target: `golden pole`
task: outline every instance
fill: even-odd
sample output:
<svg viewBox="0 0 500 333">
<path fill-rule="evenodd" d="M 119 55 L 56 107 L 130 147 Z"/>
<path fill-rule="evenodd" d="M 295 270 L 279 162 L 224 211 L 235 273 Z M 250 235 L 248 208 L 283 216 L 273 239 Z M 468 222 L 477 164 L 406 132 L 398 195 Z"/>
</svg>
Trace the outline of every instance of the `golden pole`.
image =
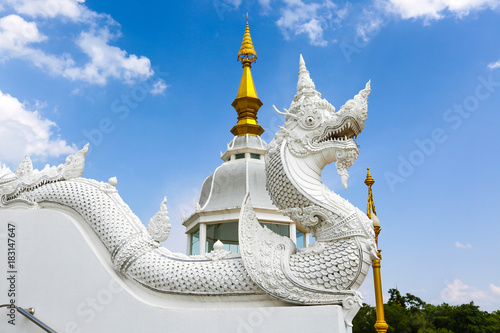
<svg viewBox="0 0 500 333">
<path fill-rule="evenodd" d="M 376 215 L 375 207 L 373 199 L 372 186 L 375 182 L 371 176 L 369 168 L 367 168 L 368 171 L 365 183 L 368 187 L 368 195 L 367 216 L 372 219 L 375 235 L 375 240 L 379 259 L 373 260 L 373 266 L 374 283 L 377 319 L 374 326 L 377 332 L 384 333 L 388 331 L 388 325 L 385 320 L 383 304 L 382 287 L 380 270 L 381 266 L 381 251 L 378 247 L 378 237 L 381 230 L 380 223 Z M 372 215 L 372 210 L 373 212 L 373 218 Z"/>
</svg>

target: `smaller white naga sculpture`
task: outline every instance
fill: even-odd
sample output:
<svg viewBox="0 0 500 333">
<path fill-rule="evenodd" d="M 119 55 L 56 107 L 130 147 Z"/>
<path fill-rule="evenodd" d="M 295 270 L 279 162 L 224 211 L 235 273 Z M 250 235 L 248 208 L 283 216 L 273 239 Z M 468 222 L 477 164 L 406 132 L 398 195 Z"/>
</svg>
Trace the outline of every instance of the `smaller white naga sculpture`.
<svg viewBox="0 0 500 333">
<path fill-rule="evenodd" d="M 296 252 L 295 244 L 288 238 L 280 236 L 261 226 L 256 219 L 248 195 L 243 204 L 239 224 L 239 236 L 241 256 L 224 250 L 219 242 L 211 253 L 199 256 L 189 256 L 172 252 L 161 246 L 159 242 L 166 240 L 171 228 L 164 198 L 158 213 L 151 219 L 147 229 L 120 197 L 115 187 L 117 180 L 113 177 L 107 183 L 81 178 L 88 146 L 67 158 L 65 163 L 56 167 L 46 167 L 42 171 L 34 170 L 29 156 L 22 161 L 15 174 L 0 168 L 0 209 L 23 208 L 52 209 L 71 214 L 91 227 L 109 253 L 113 266 L 120 274 L 152 292 L 183 295 L 208 296 L 227 296 L 270 295 L 287 303 L 308 305 L 323 304 L 339 304 L 343 306 L 345 319 L 348 324 L 361 305 L 358 289 L 367 274 L 372 259 L 376 258 L 373 227 L 367 216 L 338 195 L 327 189 L 320 179 L 322 169 L 329 163 L 335 162 L 344 187 L 348 177 L 347 170 L 358 156 L 358 146 L 353 140 L 363 129 L 367 113 L 367 100 L 370 89 L 370 84 L 337 111 L 317 92 L 301 56 L 297 93 L 289 110 L 285 110 L 285 123 L 269 146 L 266 158 L 267 187 L 274 204 L 299 225 L 312 232 L 316 239 L 314 245 Z"/>
</svg>

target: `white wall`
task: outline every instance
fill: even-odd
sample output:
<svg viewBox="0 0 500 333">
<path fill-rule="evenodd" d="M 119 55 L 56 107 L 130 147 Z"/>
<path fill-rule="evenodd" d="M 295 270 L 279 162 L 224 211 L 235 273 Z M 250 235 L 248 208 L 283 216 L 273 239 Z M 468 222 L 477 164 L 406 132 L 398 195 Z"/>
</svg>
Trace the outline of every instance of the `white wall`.
<svg viewBox="0 0 500 333">
<path fill-rule="evenodd" d="M 88 226 L 81 225 L 78 219 L 64 213 L 48 209 L 5 209 L 0 211 L 0 305 L 9 302 L 8 291 L 7 241 L 9 223 L 15 225 L 16 262 L 14 275 L 16 279 L 15 296 L 16 305 L 26 308 L 35 307 L 35 316 L 58 332 L 167 332 L 171 333 L 202 332 L 235 332 L 239 333 L 266 332 L 346 332 L 340 306 L 288 306 L 265 295 L 245 298 L 180 296 L 157 293 L 141 287 L 131 281 L 125 280 L 112 269 L 108 253 Z M 0 332 L 35 332 L 44 332 L 17 312 L 14 326 L 8 324 L 8 309 L 2 308 L 0 312 Z"/>
</svg>

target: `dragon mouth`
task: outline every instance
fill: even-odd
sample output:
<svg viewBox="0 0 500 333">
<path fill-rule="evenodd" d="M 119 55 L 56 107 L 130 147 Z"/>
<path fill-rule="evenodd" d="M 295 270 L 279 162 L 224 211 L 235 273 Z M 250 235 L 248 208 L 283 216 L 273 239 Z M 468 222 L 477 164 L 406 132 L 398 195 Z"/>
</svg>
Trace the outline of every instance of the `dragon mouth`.
<svg viewBox="0 0 500 333">
<path fill-rule="evenodd" d="M 356 121 L 350 117 L 346 117 L 339 126 L 332 127 L 330 126 L 326 127 L 322 135 L 318 137 L 315 141 L 319 144 L 331 142 L 340 142 L 345 141 L 356 138 L 361 131 Z"/>
</svg>

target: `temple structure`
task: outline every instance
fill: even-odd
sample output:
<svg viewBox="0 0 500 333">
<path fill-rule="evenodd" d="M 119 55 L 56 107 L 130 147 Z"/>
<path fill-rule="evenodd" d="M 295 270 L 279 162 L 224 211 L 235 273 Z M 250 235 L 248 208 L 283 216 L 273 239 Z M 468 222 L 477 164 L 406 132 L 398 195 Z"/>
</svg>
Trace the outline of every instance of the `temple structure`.
<svg viewBox="0 0 500 333">
<path fill-rule="evenodd" d="M 280 213 L 278 209 L 273 204 L 266 189 L 266 181 L 264 157 L 268 145 L 260 136 L 264 131 L 257 121 L 257 114 L 259 109 L 263 104 L 257 94 L 251 72 L 251 65 L 258 59 L 251 37 L 247 18 L 246 28 L 241 47 L 238 53 L 238 60 L 243 64 L 243 72 L 237 95 L 232 104 L 238 115 L 237 124 L 230 130 L 234 137 L 227 145 L 227 150 L 220 157 L 225 162 L 220 166 L 204 181 L 195 212 L 182 223 L 186 227 L 187 241 L 187 255 L 208 253 L 213 250 L 213 246 L 218 239 L 224 244 L 224 248 L 239 254 L 238 229 L 238 221 L 242 203 L 246 193 L 250 193 L 254 209 L 261 224 L 281 235 L 289 237 L 299 248 L 308 247 L 309 233 L 299 227 L 288 217 Z"/>
<path fill-rule="evenodd" d="M 238 58 L 243 65 L 243 75 L 234 104 L 239 120 L 231 131 L 234 136 L 222 158 L 224 162 L 204 183 L 195 213 L 184 221 L 189 241 L 189 255 L 173 252 L 161 245 L 169 236 L 171 227 L 165 197 L 147 225 L 140 220 L 120 196 L 115 176 L 105 182 L 83 177 L 88 144 L 59 165 L 36 170 L 27 155 L 14 172 L 9 169 L 0 169 L 0 240 L 4 240 L 5 255 L 0 256 L 0 267 L 4 267 L 8 283 L 0 302 L 7 314 L 0 323 L 0 332 L 127 332 L 258 332 L 263 333 L 312 331 L 317 332 L 352 333 L 352 320 L 362 305 L 362 297 L 358 290 L 378 255 L 373 222 L 368 216 L 321 182 L 321 172 L 326 165 L 334 163 L 343 185 L 347 188 L 348 170 L 360 153 L 355 138 L 362 132 L 366 120 L 370 82 L 337 111 L 317 90 L 300 55 L 297 91 L 289 109 L 278 113 L 284 116 L 284 123 L 268 145 L 259 137 L 264 131 L 257 121 L 257 113 L 262 103 L 258 98 L 250 70 L 257 57 L 251 39 L 247 21 L 245 34 Z M 315 242 L 307 247 L 307 232 L 314 236 Z"/>
</svg>

